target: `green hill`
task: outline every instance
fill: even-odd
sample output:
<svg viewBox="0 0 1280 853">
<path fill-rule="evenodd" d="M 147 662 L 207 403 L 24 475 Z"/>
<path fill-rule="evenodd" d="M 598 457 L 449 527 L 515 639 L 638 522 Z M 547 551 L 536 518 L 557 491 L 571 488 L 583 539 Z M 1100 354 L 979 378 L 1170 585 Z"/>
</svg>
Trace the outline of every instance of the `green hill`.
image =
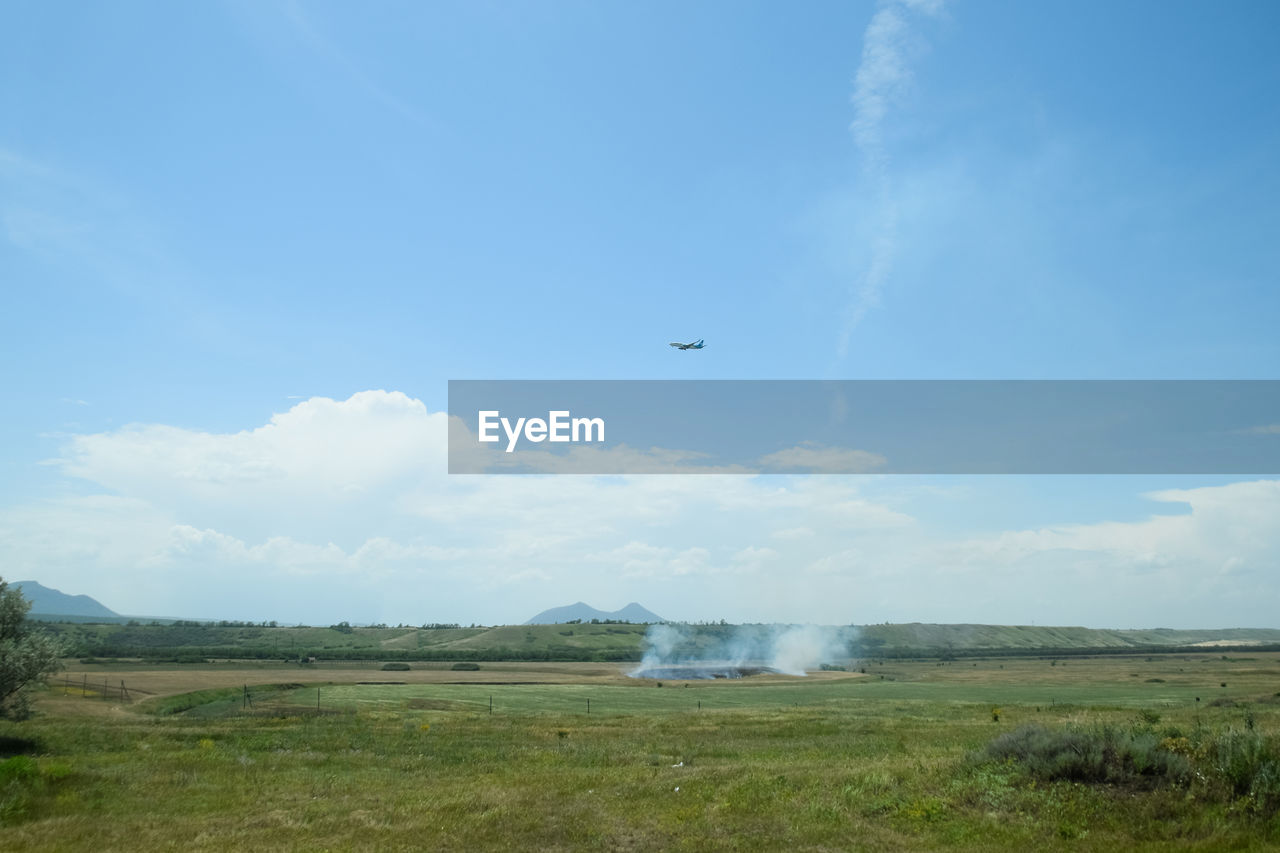
<svg viewBox="0 0 1280 853">
<path fill-rule="evenodd" d="M 288 627 L 242 623 L 104 624 L 45 622 L 45 628 L 68 639 L 75 657 L 132 658 L 181 661 L 214 658 L 422 661 L 435 660 L 499 660 L 632 661 L 642 657 L 647 626 L 631 624 L 571 624 L 482 627 L 355 627 L 344 624 L 327 627 Z M 850 657 L 882 657 L 1063 654 L 1158 651 L 1222 645 L 1280 645 L 1280 629 L 1177 630 L 1173 629 L 1122 630 L 1040 626 L 954 625 L 910 623 L 862 626 L 849 647 Z M 684 626 L 690 637 L 681 647 L 692 650 L 716 646 L 741 631 L 758 632 L 769 626 L 702 625 Z"/>
<path fill-rule="evenodd" d="M 1164 647 L 1188 647 L 1212 644 L 1232 644 L 1247 645 L 1280 643 L 1280 629 L 1211 629 L 1189 630 L 1157 628 L 1153 629 L 1095 629 L 1076 627 L 906 623 L 863 626 L 860 641 L 865 652 L 915 650 L 966 651 L 991 650 L 1105 650 L 1144 649 Z"/>
</svg>

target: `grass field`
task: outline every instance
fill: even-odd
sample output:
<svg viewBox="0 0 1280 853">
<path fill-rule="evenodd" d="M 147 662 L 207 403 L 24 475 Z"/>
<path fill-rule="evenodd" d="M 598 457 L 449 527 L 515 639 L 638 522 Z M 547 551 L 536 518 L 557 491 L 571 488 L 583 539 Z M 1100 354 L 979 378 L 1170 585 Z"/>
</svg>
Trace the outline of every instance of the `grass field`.
<svg viewBox="0 0 1280 853">
<path fill-rule="evenodd" d="M 0 727 L 0 743 L 12 756 L 0 764 L 0 849 L 487 849 L 1073 849 L 1272 849 L 1280 844 L 1280 653 L 1208 653 L 1196 655 L 862 663 L 867 672 L 826 672 L 803 678 L 767 675 L 732 681 L 652 683 L 627 679 L 617 666 L 598 664 L 484 664 L 474 673 L 418 663 L 408 672 L 385 672 L 374 666 L 239 664 L 193 667 L 75 665 L 40 697 L 36 719 Z M 1144 744 L 1115 778 L 1053 777 L 1013 746 L 998 754 L 985 751 L 1000 734 L 1038 732 L 1041 739 L 1072 731 L 1106 744 Z M 122 681 L 136 702 L 123 703 L 98 689 Z M 1173 764 L 1144 765 L 1152 755 Z"/>
</svg>

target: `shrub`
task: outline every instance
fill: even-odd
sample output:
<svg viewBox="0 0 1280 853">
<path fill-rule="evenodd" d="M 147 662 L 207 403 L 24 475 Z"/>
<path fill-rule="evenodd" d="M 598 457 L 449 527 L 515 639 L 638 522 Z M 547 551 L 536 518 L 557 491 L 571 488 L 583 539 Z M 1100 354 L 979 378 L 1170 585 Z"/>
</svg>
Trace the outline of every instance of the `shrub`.
<svg viewBox="0 0 1280 853">
<path fill-rule="evenodd" d="M 985 750 L 986 758 L 1017 765 L 1031 778 L 1043 781 L 1063 781 L 1149 787 L 1166 785 L 1193 786 L 1215 797 L 1240 800 L 1247 810 L 1270 816 L 1280 810 L 1280 738 L 1266 736 L 1255 730 L 1231 730 L 1215 733 L 1199 729 L 1188 738 L 1173 728 L 1159 734 L 1138 726 L 1128 731 L 1109 727 L 1052 729 L 1031 723 L 994 739 Z"/>
<path fill-rule="evenodd" d="M 1219 778 L 1235 796 L 1247 799 L 1253 808 L 1270 813 L 1280 808 L 1280 743 L 1255 731 L 1240 731 L 1230 730 L 1201 744 L 1200 751 L 1205 757 L 1213 775 Z"/>
<path fill-rule="evenodd" d="M 409 671 L 411 668 L 408 663 L 390 662 L 388 663 L 384 663 L 381 668 L 382 671 Z"/>
<path fill-rule="evenodd" d="M 1150 732 L 1126 732 L 1109 727 L 1053 730 L 1039 724 L 1028 724 L 997 738 L 988 745 L 986 753 L 989 758 L 1018 764 L 1034 778 L 1046 781 L 1061 780 L 1079 782 L 1152 786 L 1158 784 L 1183 783 L 1191 778 L 1192 769 L 1188 758 L 1161 746 L 1161 738 Z"/>
<path fill-rule="evenodd" d="M 470 662 L 460 662 L 452 665 L 451 668 L 452 671 L 478 671 L 480 668 L 479 664 Z"/>
</svg>

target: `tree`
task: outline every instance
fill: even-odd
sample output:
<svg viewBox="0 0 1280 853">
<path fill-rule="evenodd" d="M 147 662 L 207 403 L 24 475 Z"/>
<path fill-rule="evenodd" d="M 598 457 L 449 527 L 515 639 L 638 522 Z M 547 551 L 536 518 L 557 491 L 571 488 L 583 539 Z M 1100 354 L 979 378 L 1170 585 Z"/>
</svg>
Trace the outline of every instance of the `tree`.
<svg viewBox="0 0 1280 853">
<path fill-rule="evenodd" d="M 23 719 L 30 715 L 28 688 L 58 670 L 63 649 L 59 641 L 46 633 L 33 630 L 26 618 L 30 605 L 18 589 L 10 589 L 8 584 L 0 577 L 0 718 Z"/>
</svg>

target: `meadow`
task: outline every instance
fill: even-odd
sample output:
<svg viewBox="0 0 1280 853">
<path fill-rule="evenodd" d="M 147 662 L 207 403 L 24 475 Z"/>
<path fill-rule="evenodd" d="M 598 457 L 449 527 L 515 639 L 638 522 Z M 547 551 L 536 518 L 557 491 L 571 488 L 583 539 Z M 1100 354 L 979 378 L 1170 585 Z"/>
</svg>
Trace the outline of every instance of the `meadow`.
<svg viewBox="0 0 1280 853">
<path fill-rule="evenodd" d="M 1280 653 L 1207 650 L 1196 654 L 958 660 L 860 660 L 847 672 L 659 684 L 625 678 L 625 666 L 595 663 L 487 663 L 470 672 L 432 663 L 392 672 L 371 664 L 226 663 L 180 667 L 141 663 L 73 664 L 41 694 L 33 720 L 0 725 L 0 848 L 10 850 L 159 848 L 366 849 L 840 850 L 845 849 L 1275 849 L 1280 838 Z M 132 702 L 99 689 L 124 681 Z"/>
</svg>

